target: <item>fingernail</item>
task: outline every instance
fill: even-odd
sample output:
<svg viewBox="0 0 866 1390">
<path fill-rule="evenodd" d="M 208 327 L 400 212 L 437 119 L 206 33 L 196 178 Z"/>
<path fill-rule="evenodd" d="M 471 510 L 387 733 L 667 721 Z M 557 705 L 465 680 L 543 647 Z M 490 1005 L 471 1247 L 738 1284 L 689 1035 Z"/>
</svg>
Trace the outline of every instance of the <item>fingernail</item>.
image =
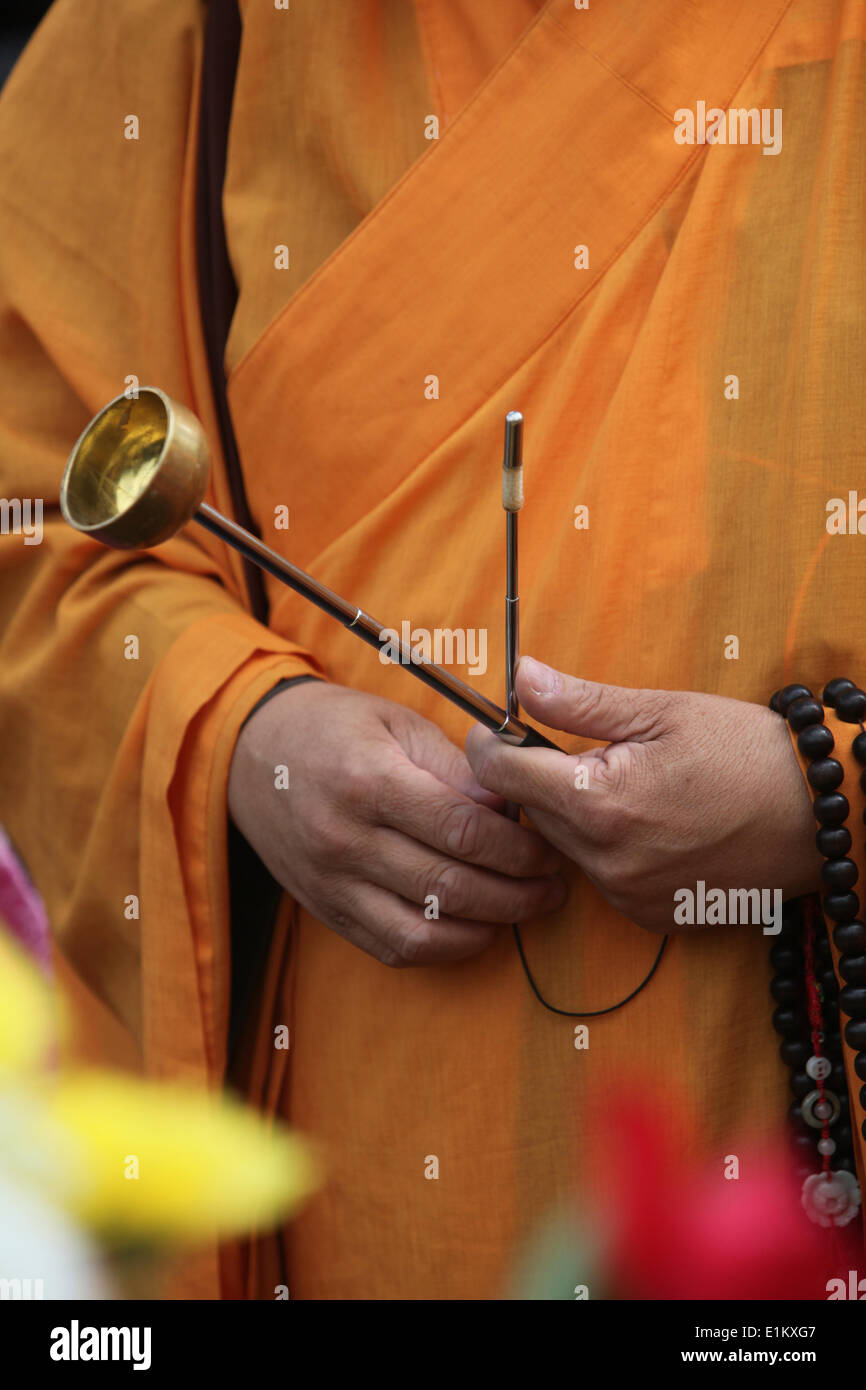
<svg viewBox="0 0 866 1390">
<path fill-rule="evenodd" d="M 554 693 L 559 684 L 558 673 L 548 666 L 529 657 L 525 657 L 522 664 L 531 688 L 536 694 L 545 695 Z"/>
</svg>

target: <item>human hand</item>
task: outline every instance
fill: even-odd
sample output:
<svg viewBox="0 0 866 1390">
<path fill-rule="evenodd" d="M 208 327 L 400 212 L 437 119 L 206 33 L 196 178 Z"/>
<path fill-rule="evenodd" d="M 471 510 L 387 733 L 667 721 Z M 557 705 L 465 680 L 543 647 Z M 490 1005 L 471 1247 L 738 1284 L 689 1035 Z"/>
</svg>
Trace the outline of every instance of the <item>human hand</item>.
<svg viewBox="0 0 866 1390">
<path fill-rule="evenodd" d="M 230 767 L 228 806 L 233 821 L 283 888 L 323 923 L 388 966 L 437 963 L 475 956 L 491 944 L 497 924 L 529 920 L 560 906 L 567 892 L 563 879 L 555 874 L 562 857 L 536 833 L 500 815 L 502 799 L 478 786 L 465 757 L 436 726 L 402 705 L 318 680 L 289 687 L 260 707 L 241 730 Z M 289 789 L 275 787 L 275 766 L 289 769 Z M 425 900 L 438 899 L 438 918 L 425 916 Z"/>
<path fill-rule="evenodd" d="M 783 900 L 818 889 L 822 859 L 816 847 L 811 798 L 783 720 L 766 706 L 699 693 L 628 689 L 583 681 L 523 657 L 518 667 L 516 686 L 522 709 L 549 728 L 611 742 L 605 747 L 566 757 L 550 750 L 513 748 L 478 725 L 469 731 L 466 754 L 480 785 L 524 806 L 537 830 L 580 867 L 617 911 L 648 930 L 676 930 L 674 892 L 694 888 L 700 878 L 709 888 L 780 888 Z M 588 786 L 576 788 L 577 768 L 584 768 Z M 553 685 L 542 690 L 545 671 Z"/>
</svg>

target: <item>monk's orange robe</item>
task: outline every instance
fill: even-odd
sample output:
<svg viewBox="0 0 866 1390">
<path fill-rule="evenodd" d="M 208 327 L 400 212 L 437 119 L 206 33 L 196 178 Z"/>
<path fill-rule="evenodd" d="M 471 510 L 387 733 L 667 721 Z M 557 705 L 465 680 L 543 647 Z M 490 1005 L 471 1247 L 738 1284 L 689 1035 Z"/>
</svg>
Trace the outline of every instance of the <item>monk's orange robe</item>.
<svg viewBox="0 0 866 1390">
<path fill-rule="evenodd" d="M 240 297 L 227 350 L 229 394 L 252 509 L 267 541 L 387 623 L 489 630 L 488 695 L 501 700 L 503 541 L 499 480 L 502 416 L 512 407 L 526 413 L 527 502 L 521 523 L 522 648 L 567 671 L 618 685 L 701 690 L 761 703 L 786 680 L 866 679 L 866 617 L 859 601 L 862 539 L 827 532 L 827 502 L 857 487 L 864 412 L 863 118 L 866 17 L 861 0 L 699 0 L 460 3 L 296 0 L 288 12 L 247 1 L 223 206 Z M 196 106 L 203 14 L 195 0 L 133 0 L 121 7 L 59 0 L 0 100 L 0 351 L 0 492 L 46 499 L 45 543 L 1 539 L 0 733 L 6 753 L 0 812 L 44 894 L 92 1048 L 219 1084 L 225 1071 L 229 976 L 225 788 L 233 741 L 244 715 L 277 678 L 307 671 L 411 705 L 461 743 L 467 719 L 275 583 L 268 630 L 248 616 L 238 562 L 207 534 L 188 532 L 146 556 L 106 553 L 64 527 L 55 508 L 65 454 L 84 422 L 134 374 L 192 406 L 216 441 L 196 304 L 192 225 Z M 722 1163 L 741 1137 L 779 1134 L 789 1097 L 770 1022 L 768 939 L 755 927 L 712 927 L 674 938 L 652 984 L 623 1010 L 590 1022 L 588 1049 L 575 1047 L 575 1022 L 544 1011 L 530 993 L 508 932 L 472 963 L 391 973 L 285 902 L 247 1044 L 244 1079 L 252 1099 L 319 1138 L 330 1156 L 329 1185 L 288 1232 L 188 1264 L 176 1289 L 185 1294 L 272 1297 L 278 1283 L 300 1298 L 500 1298 L 525 1240 L 554 1206 L 593 1191 L 605 1160 L 601 1134 L 585 1126 L 586 1098 L 624 1069 L 682 1089 L 703 1147 Z M 567 906 L 523 934 L 537 980 L 554 1005 L 594 1011 L 622 998 L 646 975 L 659 943 L 617 915 L 575 869 Z M 678 142 L 678 113 L 701 104 L 783 112 L 782 148 Z M 229 511 L 228 484 L 217 449 L 210 500 Z M 290 1026 L 291 1051 L 273 1049 L 275 1024 Z M 139 661 L 123 659 L 127 635 L 139 636 Z M 273 528 L 277 507 L 290 507 L 290 531 Z M 123 138 L 128 114 L 139 116 L 139 139 Z M 852 829 L 864 801 L 852 783 Z M 852 1126 L 864 1119 L 852 1081 Z"/>
</svg>

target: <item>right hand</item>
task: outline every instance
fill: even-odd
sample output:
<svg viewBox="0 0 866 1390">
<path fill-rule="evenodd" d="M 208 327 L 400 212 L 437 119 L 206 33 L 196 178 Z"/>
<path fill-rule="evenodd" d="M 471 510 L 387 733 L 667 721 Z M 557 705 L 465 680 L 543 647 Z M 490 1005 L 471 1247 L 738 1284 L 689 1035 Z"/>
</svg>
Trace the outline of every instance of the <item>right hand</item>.
<svg viewBox="0 0 866 1390">
<path fill-rule="evenodd" d="M 247 721 L 236 743 L 229 774 L 228 807 L 234 823 L 285 890 L 320 921 L 386 965 L 398 967 L 458 960 L 477 955 L 492 942 L 497 924 L 526 921 L 559 907 L 566 897 L 565 881 L 554 872 L 564 861 L 540 836 L 499 814 L 504 801 L 479 787 L 464 755 L 438 727 L 411 710 L 381 698 L 318 680 L 290 687 L 267 702 Z M 289 789 L 275 788 L 275 768 L 284 763 L 289 769 Z M 438 898 L 438 920 L 425 917 L 425 899 Z"/>
</svg>

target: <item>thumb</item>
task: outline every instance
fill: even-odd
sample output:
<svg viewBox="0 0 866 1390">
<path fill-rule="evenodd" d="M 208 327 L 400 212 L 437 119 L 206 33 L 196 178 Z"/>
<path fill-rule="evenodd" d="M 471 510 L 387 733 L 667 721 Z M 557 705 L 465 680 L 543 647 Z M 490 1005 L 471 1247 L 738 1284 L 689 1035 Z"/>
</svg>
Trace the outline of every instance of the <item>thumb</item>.
<svg viewBox="0 0 866 1390">
<path fill-rule="evenodd" d="M 627 688 L 593 682 L 569 675 L 528 657 L 522 657 L 517 665 L 516 688 L 519 701 L 528 714 L 553 729 L 610 742 L 650 741 L 663 732 L 665 712 L 671 698 L 670 692 Z"/>
</svg>

